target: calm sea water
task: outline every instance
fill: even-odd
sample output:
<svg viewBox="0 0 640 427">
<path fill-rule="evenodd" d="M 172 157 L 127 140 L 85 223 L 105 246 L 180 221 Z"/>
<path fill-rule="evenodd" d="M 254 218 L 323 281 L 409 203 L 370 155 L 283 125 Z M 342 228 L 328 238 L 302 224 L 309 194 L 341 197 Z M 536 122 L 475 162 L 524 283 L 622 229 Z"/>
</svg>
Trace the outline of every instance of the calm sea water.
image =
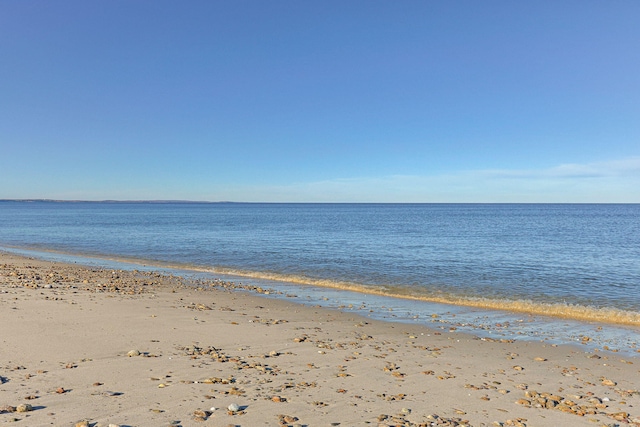
<svg viewBox="0 0 640 427">
<path fill-rule="evenodd" d="M 371 292 L 485 308 L 514 310 L 572 318 L 592 319 L 639 325 L 640 313 L 640 205 L 473 204 L 188 204 L 9 202 L 0 202 L 0 246 L 50 250 L 94 256 L 103 256 L 202 268 L 237 275 L 367 293 Z"/>
</svg>

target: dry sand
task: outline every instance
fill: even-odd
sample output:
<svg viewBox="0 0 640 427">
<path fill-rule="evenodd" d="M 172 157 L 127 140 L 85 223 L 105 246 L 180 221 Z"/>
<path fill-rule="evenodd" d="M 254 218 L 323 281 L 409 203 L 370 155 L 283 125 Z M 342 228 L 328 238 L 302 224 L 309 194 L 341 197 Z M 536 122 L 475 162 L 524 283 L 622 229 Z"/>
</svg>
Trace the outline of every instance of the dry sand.
<svg viewBox="0 0 640 427">
<path fill-rule="evenodd" d="M 613 353 L 586 353 L 582 348 L 530 342 L 504 342 L 484 340 L 455 332 L 438 332 L 421 326 L 375 321 L 347 313 L 272 299 L 220 282 L 189 283 L 186 279 L 145 272 L 108 270 L 34 260 L 0 252 L 0 425 L 53 426 L 116 426 L 436 426 L 640 426 L 640 358 L 623 358 Z M 232 403 L 238 406 L 236 411 L 227 410 Z"/>
</svg>

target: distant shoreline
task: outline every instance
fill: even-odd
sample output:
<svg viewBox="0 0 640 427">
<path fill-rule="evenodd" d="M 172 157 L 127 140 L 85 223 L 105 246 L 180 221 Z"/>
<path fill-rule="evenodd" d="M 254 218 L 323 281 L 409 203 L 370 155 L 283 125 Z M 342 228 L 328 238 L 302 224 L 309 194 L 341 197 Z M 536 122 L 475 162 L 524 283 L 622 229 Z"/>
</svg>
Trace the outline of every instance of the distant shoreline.
<svg viewBox="0 0 640 427">
<path fill-rule="evenodd" d="M 51 199 L 44 198 L 40 199 L 0 199 L 0 203 L 5 202 L 36 203 L 59 203 L 82 204 L 86 203 L 105 204 L 271 204 L 275 205 L 280 204 L 288 204 L 292 205 L 296 204 L 335 205 L 440 205 L 640 205 L 640 203 L 632 202 L 569 202 L 565 203 L 557 202 L 294 202 L 280 201 L 276 202 L 272 201 L 267 202 L 259 201 L 207 201 L 185 200 L 113 200 L 109 199 L 103 200 L 81 200 Z"/>
<path fill-rule="evenodd" d="M 116 204 L 130 204 L 134 203 L 147 204 L 221 204 L 244 203 L 246 202 L 220 201 L 203 201 L 181 200 L 74 200 L 52 199 L 0 199 L 0 202 L 17 202 L 32 203 L 36 202 L 55 203 L 93 203 Z"/>
</svg>

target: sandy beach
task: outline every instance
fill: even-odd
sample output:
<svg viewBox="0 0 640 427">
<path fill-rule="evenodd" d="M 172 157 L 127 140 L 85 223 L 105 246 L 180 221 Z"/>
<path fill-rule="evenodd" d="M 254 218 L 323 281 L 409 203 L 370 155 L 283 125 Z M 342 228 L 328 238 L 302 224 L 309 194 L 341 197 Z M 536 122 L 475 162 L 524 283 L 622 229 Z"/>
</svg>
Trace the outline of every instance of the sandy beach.
<svg viewBox="0 0 640 427">
<path fill-rule="evenodd" d="M 440 332 L 421 326 L 376 321 L 348 313 L 291 303 L 285 299 L 266 298 L 240 286 L 218 281 L 192 283 L 187 279 L 148 272 L 111 270 L 48 262 L 0 252 L 0 424 L 26 426 L 246 426 L 619 426 L 640 424 L 640 357 L 624 358 L 614 353 L 588 352 L 578 346 L 555 346 L 543 343 L 487 340 L 453 331 Z"/>
</svg>

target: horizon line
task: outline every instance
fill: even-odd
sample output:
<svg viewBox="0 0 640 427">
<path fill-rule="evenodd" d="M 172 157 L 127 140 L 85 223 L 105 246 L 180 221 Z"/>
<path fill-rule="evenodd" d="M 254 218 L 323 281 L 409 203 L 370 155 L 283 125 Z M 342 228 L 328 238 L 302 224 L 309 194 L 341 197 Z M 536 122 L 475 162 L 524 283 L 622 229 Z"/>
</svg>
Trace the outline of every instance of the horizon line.
<svg viewBox="0 0 640 427">
<path fill-rule="evenodd" d="M 38 198 L 0 198 L 0 202 L 18 202 L 31 203 L 35 202 L 58 203 L 91 203 L 114 204 L 124 204 L 128 203 L 135 204 L 363 204 L 429 204 L 473 204 L 477 205 L 486 204 L 510 204 L 514 205 L 519 204 L 540 205 L 544 204 L 567 205 L 586 205 L 590 204 L 609 205 L 629 205 L 640 204 L 637 202 L 356 202 L 346 202 L 342 201 L 338 202 L 322 201 L 293 202 L 289 201 L 215 201 L 193 200 L 171 199 L 105 199 L 101 200 L 79 199 L 60 199 Z"/>
</svg>

